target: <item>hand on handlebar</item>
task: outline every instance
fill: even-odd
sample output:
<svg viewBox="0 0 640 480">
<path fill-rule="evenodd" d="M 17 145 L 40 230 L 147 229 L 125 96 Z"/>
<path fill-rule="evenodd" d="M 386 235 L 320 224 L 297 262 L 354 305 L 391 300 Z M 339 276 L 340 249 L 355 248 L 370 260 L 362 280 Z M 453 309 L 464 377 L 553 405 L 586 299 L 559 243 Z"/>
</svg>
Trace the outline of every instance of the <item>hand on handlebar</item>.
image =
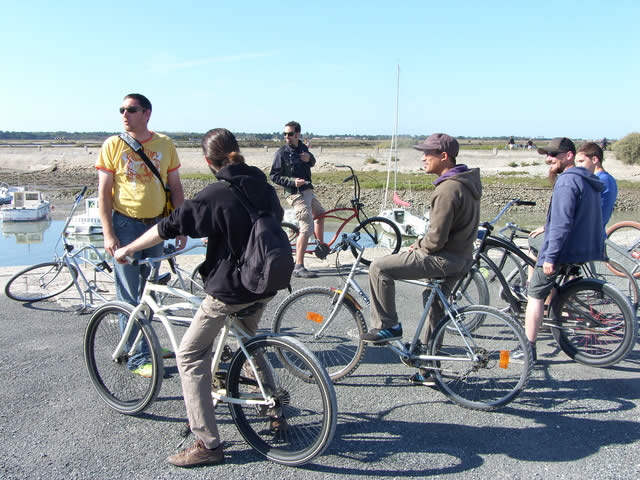
<svg viewBox="0 0 640 480">
<path fill-rule="evenodd" d="M 121 264 L 125 264 L 132 263 L 133 259 L 132 255 L 128 250 L 126 246 L 125 247 L 119 248 L 114 252 L 113 256 L 114 260 Z"/>
<path fill-rule="evenodd" d="M 534 238 L 543 233 L 544 233 L 546 227 L 542 226 L 530 232 L 529 237 Z"/>
</svg>

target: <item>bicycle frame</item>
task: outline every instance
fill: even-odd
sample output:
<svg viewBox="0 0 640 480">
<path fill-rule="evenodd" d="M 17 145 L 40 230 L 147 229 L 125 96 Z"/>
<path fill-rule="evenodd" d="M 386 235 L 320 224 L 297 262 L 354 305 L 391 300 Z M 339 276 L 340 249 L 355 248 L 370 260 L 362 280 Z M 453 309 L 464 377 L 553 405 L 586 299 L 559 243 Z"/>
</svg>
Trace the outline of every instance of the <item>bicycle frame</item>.
<svg viewBox="0 0 640 480">
<path fill-rule="evenodd" d="M 192 318 L 167 315 L 173 309 L 199 307 L 203 299 L 177 288 L 146 281 L 140 304 L 135 307 L 128 320 L 119 343 L 111 356 L 114 363 L 125 350 L 127 341 L 133 330 L 137 318 L 157 318 L 165 329 L 174 351 L 178 351 L 178 344 L 170 322 L 178 322 L 188 326 L 191 322 Z M 236 343 L 247 359 L 251 367 L 261 393 L 261 399 L 238 399 L 226 396 L 224 390 L 212 391 L 213 401 L 246 405 L 267 406 L 271 408 L 275 405 L 275 400 L 267 395 L 256 365 L 246 349 L 244 341 L 252 337 L 239 326 L 235 324 L 237 316 L 229 315 L 225 320 L 217 344 L 212 363 L 212 375 L 216 373 L 221 362 L 226 341 L 230 335 L 236 339 Z M 151 266 L 152 272 L 149 278 L 155 278 L 161 261 L 178 254 L 174 252 L 164 256 L 151 259 L 139 260 L 138 264 L 147 264 Z M 168 305 L 161 305 L 156 302 L 154 293 L 161 293 L 176 296 L 186 301 L 185 302 Z M 142 331 L 139 331 L 131 346 L 130 355 L 134 352 L 137 345 L 142 339 Z"/>
<path fill-rule="evenodd" d="M 360 201 L 360 186 L 358 178 L 352 167 L 345 165 L 336 165 L 336 167 L 343 168 L 347 168 L 351 171 L 351 175 L 343 181 L 353 180 L 354 186 L 353 198 L 351 200 L 351 207 L 345 207 L 335 208 L 313 217 L 314 222 L 319 219 L 332 219 L 341 222 L 340 226 L 327 245 L 332 246 L 340 236 L 345 226 L 355 219 L 360 223 L 368 218 L 363 209 L 363 205 Z M 308 247 L 305 253 L 312 253 L 319 240 L 314 237 L 309 239 Z M 292 242 L 292 248 L 296 246 L 297 236 L 296 241 Z M 336 215 L 339 212 L 344 212 L 344 216 Z M 361 220 L 361 214 L 365 217 Z M 351 215 L 347 215 L 349 211 Z"/>
<path fill-rule="evenodd" d="M 62 240 L 64 253 L 60 257 L 56 255 L 55 261 L 61 261 L 71 272 L 75 269 L 84 284 L 86 288 L 82 290 L 77 277 L 74 277 L 74 285 L 82 301 L 82 305 L 76 311 L 81 312 L 87 309 L 95 307 L 93 300 L 94 295 L 99 298 L 103 303 L 109 300 L 99 293 L 96 285 L 91 282 L 85 275 L 78 260 L 78 256 L 84 265 L 88 264 L 93 268 L 94 272 L 101 272 L 105 274 L 110 281 L 114 281 L 111 268 L 103 256 L 94 245 L 90 244 L 83 247 L 75 253 L 71 253 L 74 249 L 74 245 L 68 242 L 66 236 L 66 232 L 72 218 L 88 187 L 84 186 L 80 193 L 77 195 L 70 212 L 62 229 L 61 234 L 54 248 L 56 250 Z M 94 262 L 82 255 L 83 253 L 91 250 L 96 257 L 100 259 L 99 263 Z"/>
<path fill-rule="evenodd" d="M 454 309 L 449 303 L 441 290 L 440 286 L 443 280 L 432 280 L 425 282 L 414 280 L 398 280 L 402 282 L 420 286 L 431 290 L 414 334 L 412 341 L 408 349 L 400 340 L 390 342 L 386 345 L 403 359 L 408 360 L 414 359 L 434 361 L 445 360 L 451 361 L 452 357 L 447 357 L 413 354 L 419 343 L 420 336 L 422 332 L 429 312 L 437 295 L 444 307 L 445 312 L 452 320 L 462 337 L 471 357 L 464 358 L 460 357 L 455 360 L 470 362 L 476 361 L 478 357 L 473 351 L 473 347 L 469 345 L 461 329 L 465 328 L 453 315 Z M 318 331 L 313 335 L 318 339 L 329 327 L 348 293 L 349 287 L 354 288 L 366 304 L 370 306 L 370 299 L 354 278 L 356 272 L 365 249 L 357 242 L 358 234 L 343 234 L 341 243 L 332 249 L 332 253 L 352 246 L 358 250 L 358 255 L 345 282 L 344 288 L 339 292 L 339 296 L 329 316 Z"/>
</svg>

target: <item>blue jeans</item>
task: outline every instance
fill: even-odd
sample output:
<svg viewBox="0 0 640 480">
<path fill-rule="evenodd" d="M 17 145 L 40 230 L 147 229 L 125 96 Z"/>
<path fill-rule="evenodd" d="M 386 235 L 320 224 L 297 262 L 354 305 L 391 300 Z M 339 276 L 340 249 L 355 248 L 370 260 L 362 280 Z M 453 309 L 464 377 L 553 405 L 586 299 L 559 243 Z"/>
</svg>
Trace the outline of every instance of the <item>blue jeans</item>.
<svg viewBox="0 0 640 480">
<path fill-rule="evenodd" d="M 137 306 L 140 302 L 141 295 L 150 270 L 148 266 L 136 266 L 129 264 L 114 263 L 116 295 L 118 300 Z M 122 246 L 129 244 L 148 230 L 153 225 L 146 225 L 141 222 L 122 215 L 113 211 L 113 224 L 114 232 Z M 129 358 L 128 363 L 129 369 L 133 370 L 146 363 L 150 363 L 149 347 L 146 341 L 141 341 L 134 355 Z M 163 242 L 150 248 L 139 251 L 134 254 L 135 259 L 161 256 L 163 252 Z M 134 327 L 127 345 L 127 349 L 131 349 L 131 344 L 138 333 L 138 329 Z M 120 328 L 122 333 L 128 319 L 123 317 L 120 320 Z"/>
</svg>

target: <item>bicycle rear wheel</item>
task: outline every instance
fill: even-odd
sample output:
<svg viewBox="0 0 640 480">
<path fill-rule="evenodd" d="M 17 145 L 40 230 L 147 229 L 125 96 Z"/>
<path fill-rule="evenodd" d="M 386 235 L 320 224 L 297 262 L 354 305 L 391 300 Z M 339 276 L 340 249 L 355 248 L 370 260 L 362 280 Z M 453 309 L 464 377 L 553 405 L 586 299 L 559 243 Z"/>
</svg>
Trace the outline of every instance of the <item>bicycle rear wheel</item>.
<svg viewBox="0 0 640 480">
<path fill-rule="evenodd" d="M 552 328 L 552 333 L 560 348 L 571 358 L 579 363 L 595 367 L 608 367 L 621 361 L 632 351 L 637 335 L 637 324 L 629 302 L 617 288 L 600 280 L 590 279 L 578 279 L 560 287 L 557 295 L 552 301 L 553 320 L 549 324 Z"/>
<path fill-rule="evenodd" d="M 399 229 L 396 224 L 387 218 L 379 217 L 371 217 L 360 223 L 353 231 L 355 233 L 360 232 L 360 238 L 359 243 L 366 248 L 361 259 L 361 263 L 368 266 L 374 259 L 391 254 L 397 253 L 400 249 L 402 242 L 402 237 Z M 351 247 L 352 254 L 356 259 L 359 253 L 357 249 Z"/>
<path fill-rule="evenodd" d="M 283 222 L 282 221 L 281 226 L 287 235 L 288 238 L 291 243 L 295 245 L 295 243 L 299 234 L 299 230 L 298 226 L 288 222 Z"/>
<path fill-rule="evenodd" d="M 292 466 L 306 464 L 326 449 L 334 434 L 337 421 L 337 402 L 334 388 L 325 370 L 310 351 L 301 342 L 289 337 L 259 336 L 249 341 L 245 347 L 254 364 L 264 367 L 267 371 L 257 370 L 268 398 L 273 400 L 272 406 L 229 403 L 232 417 L 240 433 L 253 448 L 270 460 Z M 235 399 L 260 401 L 263 397 L 256 382 L 246 372 L 255 372 L 240 349 L 232 358 L 227 377 L 227 387 L 229 396 Z M 282 361 L 282 354 L 308 374 L 304 381 L 292 372 Z"/>
<path fill-rule="evenodd" d="M 428 350 L 430 355 L 447 357 L 430 363 L 435 380 L 441 391 L 456 403 L 467 408 L 479 410 L 493 410 L 510 402 L 523 390 L 527 383 L 530 369 L 530 351 L 523 329 L 507 315 L 492 307 L 476 305 L 464 307 L 455 313 L 455 323 L 448 315 L 436 327 L 429 342 Z M 469 316 L 474 317 L 480 315 L 484 320 L 472 332 L 464 327 Z M 518 350 L 525 352 L 524 358 L 516 360 L 512 358 L 512 353 Z"/>
<path fill-rule="evenodd" d="M 331 379 L 335 381 L 352 373 L 358 366 L 365 352 L 366 344 L 360 340 L 361 335 L 367 331 L 366 323 L 361 312 L 350 298 L 346 297 L 330 324 L 321 336 L 315 336 L 329 317 L 341 292 L 325 287 L 308 287 L 295 292 L 284 299 L 277 309 L 272 324 L 272 332 L 284 334 L 296 338 L 308 347 L 327 370 Z M 297 369 L 295 364 L 290 364 L 295 373 Z M 283 361 L 289 361 L 284 356 Z"/>
<path fill-rule="evenodd" d="M 43 300 L 51 298 L 62 293 L 71 287 L 74 283 L 77 277 L 77 272 L 74 267 L 69 268 L 61 261 L 57 262 L 53 261 L 39 264 L 28 267 L 15 274 L 7 283 L 5 287 L 5 294 L 10 298 L 17 301 L 26 302 L 30 302 Z"/>
<path fill-rule="evenodd" d="M 102 400 L 110 407 L 120 413 L 130 415 L 139 413 L 154 401 L 160 389 L 164 372 L 158 339 L 153 329 L 145 321 L 137 321 L 137 328 L 132 333 L 132 343 L 139 330 L 141 333 L 141 340 L 148 343 L 150 361 L 153 366 L 151 378 L 147 378 L 134 374 L 128 367 L 129 352 L 125 351 L 115 360 L 111 357 L 122 337 L 120 326 L 121 317 L 128 318 L 133 310 L 131 305 L 120 302 L 105 304 L 94 312 L 87 325 L 84 336 L 84 353 L 85 363 L 92 383 Z"/>
</svg>

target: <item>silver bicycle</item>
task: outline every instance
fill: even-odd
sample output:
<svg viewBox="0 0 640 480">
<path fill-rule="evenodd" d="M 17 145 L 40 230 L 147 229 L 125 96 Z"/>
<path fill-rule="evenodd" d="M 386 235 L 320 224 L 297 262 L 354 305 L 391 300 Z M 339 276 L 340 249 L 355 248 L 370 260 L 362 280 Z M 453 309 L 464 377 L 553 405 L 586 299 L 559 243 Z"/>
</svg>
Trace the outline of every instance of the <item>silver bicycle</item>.
<svg viewBox="0 0 640 480">
<path fill-rule="evenodd" d="M 68 226 L 87 189 L 86 185 L 77 196 L 55 247 L 56 253 L 52 261 L 42 263 L 30 266 L 20 271 L 10 278 L 5 287 L 5 294 L 11 299 L 22 302 L 34 302 L 54 298 L 74 286 L 80 297 L 81 305 L 75 310 L 79 313 L 85 312 L 94 308 L 98 305 L 113 299 L 114 285 L 114 280 L 111 267 L 99 250 L 92 244 L 87 244 L 76 250 L 66 234 Z M 57 253 L 60 243 L 62 243 L 62 254 Z"/>
<path fill-rule="evenodd" d="M 530 369 L 530 356 L 529 345 L 521 326 L 505 313 L 485 305 L 452 305 L 441 289 L 442 279 L 424 282 L 404 281 L 429 288 L 430 292 L 412 339 L 407 343 L 397 340 L 385 344 L 399 356 L 402 363 L 410 367 L 430 370 L 442 392 L 459 405 L 472 409 L 491 410 L 507 404 L 521 392 L 527 383 Z M 327 369 L 332 379 L 337 380 L 354 372 L 363 357 L 366 344 L 359 339 L 367 328 L 362 312 L 362 307 L 349 290 L 354 290 L 368 306 L 369 298 L 355 280 L 364 248 L 358 242 L 358 233 L 343 234 L 340 242 L 332 248 L 332 253 L 355 248 L 359 253 L 342 288 L 308 287 L 292 293 L 278 306 L 272 325 L 272 332 L 294 336 L 308 346 Z M 445 316 L 435 328 L 426 346 L 420 341 L 430 308 L 437 299 L 444 305 Z M 525 357 L 515 360 L 511 354 L 517 350 L 522 350 Z"/>
</svg>

